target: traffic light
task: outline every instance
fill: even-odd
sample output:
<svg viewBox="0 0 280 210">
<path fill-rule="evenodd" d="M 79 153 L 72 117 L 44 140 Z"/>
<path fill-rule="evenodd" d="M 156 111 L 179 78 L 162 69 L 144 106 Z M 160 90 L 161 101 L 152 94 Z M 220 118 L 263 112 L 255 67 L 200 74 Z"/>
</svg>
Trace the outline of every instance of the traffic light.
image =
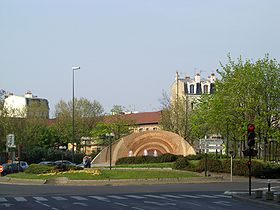
<svg viewBox="0 0 280 210">
<path fill-rule="evenodd" d="M 255 131 L 254 133 L 255 125 L 250 123 L 247 125 L 247 133 L 248 141 L 247 143 L 250 148 L 254 146 L 255 144 Z"/>
</svg>

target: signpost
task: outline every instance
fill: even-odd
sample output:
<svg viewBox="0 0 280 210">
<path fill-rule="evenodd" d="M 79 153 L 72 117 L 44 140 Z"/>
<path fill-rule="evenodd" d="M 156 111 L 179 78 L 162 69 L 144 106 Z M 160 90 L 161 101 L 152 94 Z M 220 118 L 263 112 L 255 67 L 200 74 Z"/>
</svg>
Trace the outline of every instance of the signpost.
<svg viewBox="0 0 280 210">
<path fill-rule="evenodd" d="M 7 137 L 6 144 L 7 148 L 15 148 L 16 146 L 14 143 L 14 134 L 8 134 Z"/>
<path fill-rule="evenodd" d="M 223 140 L 221 139 L 208 139 L 204 138 L 206 139 L 200 139 L 199 144 L 199 148 L 200 150 L 204 150 L 205 152 L 205 176 L 208 176 L 208 164 L 207 155 L 207 151 L 212 150 L 216 150 L 216 153 L 218 149 L 219 150 L 221 151 L 223 149 L 222 144 L 223 144 Z"/>
</svg>

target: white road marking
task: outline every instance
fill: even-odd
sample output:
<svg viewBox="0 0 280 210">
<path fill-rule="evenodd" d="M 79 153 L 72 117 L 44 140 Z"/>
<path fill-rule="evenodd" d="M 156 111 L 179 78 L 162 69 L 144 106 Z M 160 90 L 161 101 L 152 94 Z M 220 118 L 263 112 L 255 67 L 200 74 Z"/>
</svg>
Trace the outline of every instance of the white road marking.
<svg viewBox="0 0 280 210">
<path fill-rule="evenodd" d="M 215 202 L 211 202 L 213 203 L 225 206 L 229 206 L 228 207 L 233 205 L 229 204 L 231 203 L 227 201 L 217 201 Z"/>
<path fill-rule="evenodd" d="M 77 205 L 78 205 L 86 207 L 89 206 L 87 204 L 79 202 L 75 202 L 72 204 Z"/>
<path fill-rule="evenodd" d="M 63 201 L 68 200 L 66 198 L 59 196 L 53 196 L 52 198 L 58 201 Z"/>
<path fill-rule="evenodd" d="M 192 195 L 180 194 L 180 196 L 181 196 L 189 198 L 193 198 L 197 199 L 202 198 L 197 196 Z"/>
<path fill-rule="evenodd" d="M 121 200 L 127 199 L 127 198 L 119 196 L 111 195 L 107 196 L 107 197 Z"/>
<path fill-rule="evenodd" d="M 167 199 L 164 197 L 155 195 L 151 195 L 147 194 L 149 195 L 145 195 L 143 196 L 154 198 L 163 199 Z"/>
<path fill-rule="evenodd" d="M 133 209 L 140 210 L 144 210 L 144 209 L 137 207 L 130 207 Z"/>
<path fill-rule="evenodd" d="M 40 201 L 47 201 L 49 200 L 43 197 L 33 197 L 35 200 Z"/>
<path fill-rule="evenodd" d="M 173 195 L 163 194 L 165 195 L 161 195 L 163 196 L 171 198 L 184 198 L 182 197 Z"/>
<path fill-rule="evenodd" d="M 213 195 L 199 194 L 200 195 L 196 195 L 196 196 L 204 198 L 218 198 L 218 197 Z"/>
<path fill-rule="evenodd" d="M 100 196 L 88 196 L 88 197 L 102 201 L 106 202 L 110 202 L 108 199 L 108 198 Z"/>
<path fill-rule="evenodd" d="M 134 195 L 125 195 L 126 197 L 138 199 L 145 199 L 145 197 Z"/>
<path fill-rule="evenodd" d="M 176 204 L 174 203 L 164 203 L 158 202 L 148 201 L 144 201 L 144 203 L 152 204 L 160 206 L 168 206 L 169 205 L 176 206 Z"/>
<path fill-rule="evenodd" d="M 6 198 L 2 197 L 0 197 L 0 202 L 6 202 L 8 200 Z"/>
<path fill-rule="evenodd" d="M 70 196 L 70 197 L 80 201 L 82 201 L 89 200 L 87 198 L 79 196 Z"/>
<path fill-rule="evenodd" d="M 113 203 L 120 206 L 122 206 L 127 207 L 128 205 L 122 203 L 116 202 Z"/>
<path fill-rule="evenodd" d="M 14 197 L 15 200 L 19 202 L 26 202 L 28 200 L 23 197 Z"/>
<path fill-rule="evenodd" d="M 197 206 L 201 206 L 201 205 L 193 202 L 183 201 L 183 203 Z"/>
</svg>

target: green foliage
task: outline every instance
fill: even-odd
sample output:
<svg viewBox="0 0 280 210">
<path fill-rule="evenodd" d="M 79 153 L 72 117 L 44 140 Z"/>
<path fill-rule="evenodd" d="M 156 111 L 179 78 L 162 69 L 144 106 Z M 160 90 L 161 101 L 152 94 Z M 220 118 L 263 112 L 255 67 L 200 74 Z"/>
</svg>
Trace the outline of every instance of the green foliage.
<svg viewBox="0 0 280 210">
<path fill-rule="evenodd" d="M 38 163 L 45 160 L 50 161 L 54 161 L 61 160 L 62 158 L 62 152 L 61 150 L 53 149 L 52 148 L 46 149 L 39 147 L 33 147 L 33 148 L 26 149 L 25 147 L 23 151 L 22 150 L 21 159 L 26 161 L 29 163 Z M 74 162 L 77 163 L 81 163 L 83 158 L 85 154 L 83 153 L 74 153 Z M 63 152 L 63 159 L 66 160 L 72 160 L 72 152 L 70 151 L 66 151 L 68 152 Z"/>
<path fill-rule="evenodd" d="M 177 159 L 174 164 L 173 168 L 176 169 L 180 170 L 184 169 L 188 169 L 187 168 L 190 164 L 189 159 L 185 157 L 181 157 Z"/>
<path fill-rule="evenodd" d="M 143 156 L 129 157 L 125 157 L 121 158 L 116 161 L 116 165 L 127 164 L 136 164 L 153 163 L 171 162 L 173 162 L 178 158 L 176 155 L 168 153 L 160 155 L 158 157 L 148 156 Z"/>
<path fill-rule="evenodd" d="M 30 174 L 42 174 L 49 173 L 54 170 L 55 166 L 45 165 L 36 164 L 32 164 L 23 172 Z"/>
<path fill-rule="evenodd" d="M 269 138 L 273 138 L 279 141 L 280 139 L 279 123 L 280 117 L 280 106 L 279 102 L 280 98 L 280 64 L 274 59 L 269 59 L 267 56 L 254 62 L 248 59 L 244 61 L 240 57 L 235 63 L 229 55 L 227 64 L 222 66 L 218 72 L 221 78 L 215 82 L 215 93 L 212 95 L 207 95 L 203 96 L 197 105 L 191 117 L 192 135 L 198 139 L 208 135 L 218 133 L 228 137 L 230 150 L 236 151 L 237 147 L 237 142 L 244 139 L 244 135 L 247 123 L 254 123 L 256 127 L 257 140 L 263 142 L 267 142 Z"/>
<path fill-rule="evenodd" d="M 159 155 L 157 159 L 158 162 L 173 162 L 177 160 L 178 158 L 178 156 L 170 153 L 164 153 L 166 154 Z"/>
</svg>

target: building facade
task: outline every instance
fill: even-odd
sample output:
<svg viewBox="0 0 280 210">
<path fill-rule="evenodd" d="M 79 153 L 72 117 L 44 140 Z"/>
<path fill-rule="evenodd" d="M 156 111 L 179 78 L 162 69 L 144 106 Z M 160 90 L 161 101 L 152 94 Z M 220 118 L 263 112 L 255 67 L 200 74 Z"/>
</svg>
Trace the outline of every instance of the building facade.
<svg viewBox="0 0 280 210">
<path fill-rule="evenodd" d="M 214 84 L 216 79 L 215 74 L 211 74 L 207 79 L 202 79 L 199 73 L 196 74 L 194 78 L 189 78 L 191 77 L 187 76 L 184 78 L 180 78 L 178 72 L 176 72 L 176 76 L 175 80 L 171 86 L 171 101 L 175 101 L 178 99 L 182 98 L 186 98 L 186 96 L 188 96 L 188 100 L 192 109 L 193 109 L 194 103 L 200 98 L 202 94 L 213 94 L 214 92 L 215 84 Z"/>
<path fill-rule="evenodd" d="M 12 117 L 21 118 L 36 117 L 44 119 L 49 119 L 49 104 L 47 99 L 39 98 L 38 97 L 33 95 L 31 92 L 27 92 L 24 96 L 18 96 L 11 93 L 10 93 L 5 96 L 4 103 L 4 108 L 7 112 L 7 116 Z"/>
</svg>

